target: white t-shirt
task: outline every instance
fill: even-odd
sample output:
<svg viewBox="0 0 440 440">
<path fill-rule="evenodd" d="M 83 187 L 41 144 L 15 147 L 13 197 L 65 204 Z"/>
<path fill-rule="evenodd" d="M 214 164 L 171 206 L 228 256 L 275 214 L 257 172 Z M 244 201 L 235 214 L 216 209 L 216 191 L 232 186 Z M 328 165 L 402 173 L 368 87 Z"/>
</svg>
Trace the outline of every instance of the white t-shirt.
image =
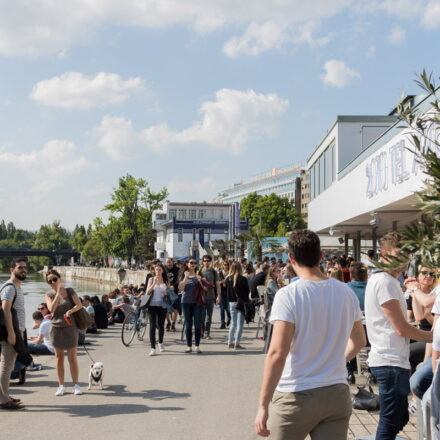
<svg viewBox="0 0 440 440">
<path fill-rule="evenodd" d="M 439 325 L 440 320 L 438 319 L 434 328 L 433 334 L 433 338 L 432 349 L 436 351 L 440 352 L 440 323 Z"/>
<path fill-rule="evenodd" d="M 346 360 L 344 355 L 347 343 L 355 322 L 362 320 L 362 314 L 357 297 L 347 285 L 333 278 L 318 282 L 301 279 L 281 289 L 276 293 L 271 312 L 270 322 L 285 321 L 295 324 L 295 329 L 289 353 L 287 357 L 282 375 L 277 387 L 279 392 L 295 392 L 342 383 L 347 384 Z"/>
<path fill-rule="evenodd" d="M 43 320 L 40 325 L 38 333 L 39 336 L 43 336 L 43 344 L 53 353 L 54 353 L 54 349 L 50 341 L 49 333 L 50 329 L 51 322 L 47 319 L 43 319 Z"/>
<path fill-rule="evenodd" d="M 440 315 L 440 294 L 439 296 L 440 290 L 440 284 L 436 286 L 430 294 L 430 296 L 436 296 L 436 298 L 433 307 L 431 311 L 432 314 Z"/>
<path fill-rule="evenodd" d="M 397 334 L 392 325 L 385 315 L 381 307 L 385 303 L 391 300 L 398 300 L 405 320 L 407 320 L 407 307 L 405 298 L 398 280 L 386 272 L 380 272 L 372 274 L 367 284 L 365 295 L 365 315 L 368 338 L 371 344 L 371 348 L 368 359 L 368 364 L 370 367 L 389 366 L 395 366 L 408 369 L 410 368 L 409 357 L 409 340 Z"/>
</svg>

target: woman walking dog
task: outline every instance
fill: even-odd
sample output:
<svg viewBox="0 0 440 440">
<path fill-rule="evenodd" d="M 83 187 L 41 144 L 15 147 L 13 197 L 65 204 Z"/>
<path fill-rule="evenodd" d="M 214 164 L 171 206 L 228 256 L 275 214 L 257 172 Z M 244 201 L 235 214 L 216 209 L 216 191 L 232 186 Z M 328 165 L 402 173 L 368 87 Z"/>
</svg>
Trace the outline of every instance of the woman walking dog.
<svg viewBox="0 0 440 440">
<path fill-rule="evenodd" d="M 67 354 L 73 383 L 74 383 L 73 391 L 75 395 L 81 395 L 82 393 L 78 383 L 79 371 L 77 356 L 78 332 L 74 319 L 72 319 L 72 314 L 81 309 L 82 305 L 80 300 L 76 293 L 70 288 L 67 290 L 62 283 L 60 274 L 56 270 L 52 269 L 46 273 L 46 280 L 53 290 L 46 294 L 46 301 L 48 308 L 52 315 L 50 334 L 50 341 L 55 350 L 56 364 L 56 370 L 59 386 L 55 394 L 57 396 L 61 396 L 65 394 L 64 377 L 64 351 L 67 350 Z"/>
</svg>

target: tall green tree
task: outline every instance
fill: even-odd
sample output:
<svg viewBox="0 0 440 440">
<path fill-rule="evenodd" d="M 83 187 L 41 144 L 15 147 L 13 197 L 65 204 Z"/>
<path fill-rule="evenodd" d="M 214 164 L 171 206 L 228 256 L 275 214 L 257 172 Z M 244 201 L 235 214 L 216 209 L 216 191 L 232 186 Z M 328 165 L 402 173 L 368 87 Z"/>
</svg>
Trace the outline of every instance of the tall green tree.
<svg viewBox="0 0 440 440">
<path fill-rule="evenodd" d="M 260 210 L 261 208 L 262 226 L 262 230 L 266 236 L 284 236 L 293 230 L 306 228 L 306 223 L 296 209 L 294 202 L 285 197 L 281 197 L 273 193 L 269 195 L 263 196 L 253 193 L 241 200 L 241 208 L 240 215 L 242 219 L 249 218 L 252 225 L 259 230 L 260 226 Z"/>
<path fill-rule="evenodd" d="M 33 247 L 36 249 L 71 249 L 70 237 L 70 233 L 66 229 L 62 227 L 59 220 L 55 220 L 51 225 L 42 225 L 37 233 L 36 233 Z"/>
<path fill-rule="evenodd" d="M 113 229 L 119 231 L 118 241 L 123 251 L 123 257 L 130 259 L 134 256 L 142 258 L 142 255 L 136 255 L 135 249 L 142 249 L 138 247 L 143 234 L 147 234 L 142 242 L 145 243 L 148 239 L 148 235 L 152 229 L 152 214 L 154 210 L 161 207 L 168 194 L 167 188 L 163 188 L 157 192 L 153 192 L 149 186 L 147 181 L 141 178 L 136 178 L 128 174 L 126 176 L 119 178 L 119 182 L 118 187 L 114 189 L 111 196 L 112 202 L 106 205 L 103 209 L 110 212 L 109 225 L 112 225 Z"/>
</svg>

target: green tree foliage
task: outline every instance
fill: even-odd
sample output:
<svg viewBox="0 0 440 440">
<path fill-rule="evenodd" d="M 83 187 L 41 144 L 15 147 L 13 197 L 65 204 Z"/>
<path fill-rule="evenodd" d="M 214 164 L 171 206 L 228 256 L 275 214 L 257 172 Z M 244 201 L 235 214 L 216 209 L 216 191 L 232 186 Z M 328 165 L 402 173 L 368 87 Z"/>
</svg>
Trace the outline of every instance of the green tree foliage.
<svg viewBox="0 0 440 440">
<path fill-rule="evenodd" d="M 153 253 L 153 241 L 151 241 L 152 219 L 152 214 L 154 210 L 161 207 L 168 194 L 167 188 L 163 188 L 159 191 L 155 193 L 150 188 L 147 181 L 141 178 L 137 179 L 129 174 L 120 178 L 118 187 L 113 190 L 111 197 L 112 203 L 106 205 L 103 209 L 110 212 L 109 222 L 108 226 L 112 227 L 114 231 L 118 231 L 116 239 L 118 248 L 120 253 L 116 255 L 130 259 L 134 256 L 143 259 L 147 256 L 144 252 L 149 251 L 148 254 Z M 147 249 L 144 248 L 147 243 Z"/>
<path fill-rule="evenodd" d="M 252 227 L 247 235 L 248 241 L 248 253 L 255 257 L 256 257 L 257 261 L 262 261 L 263 253 L 263 249 L 269 248 L 270 252 L 277 252 L 279 249 L 279 245 L 277 241 L 268 237 L 264 230 L 262 231 L 258 231 L 260 230 Z"/>
<path fill-rule="evenodd" d="M 267 196 L 263 196 L 253 193 L 241 200 L 241 208 L 240 215 L 242 219 L 249 218 L 252 225 L 258 230 L 260 226 L 260 207 L 262 218 L 262 230 L 265 236 L 284 236 L 293 230 L 306 228 L 306 224 L 301 216 L 295 208 L 294 202 L 285 197 L 280 197 L 273 193 Z"/>
<path fill-rule="evenodd" d="M 39 249 L 71 249 L 71 238 L 70 234 L 66 229 L 61 226 L 60 221 L 56 220 L 50 225 L 42 225 L 39 230 L 36 234 L 34 243 L 32 248 Z"/>
</svg>

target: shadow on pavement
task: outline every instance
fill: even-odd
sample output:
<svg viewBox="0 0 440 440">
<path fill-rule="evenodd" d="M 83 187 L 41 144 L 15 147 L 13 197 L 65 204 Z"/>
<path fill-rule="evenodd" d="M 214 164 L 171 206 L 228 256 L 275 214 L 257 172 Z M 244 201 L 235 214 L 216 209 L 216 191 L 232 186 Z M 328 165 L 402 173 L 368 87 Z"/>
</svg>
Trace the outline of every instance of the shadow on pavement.
<svg viewBox="0 0 440 440">
<path fill-rule="evenodd" d="M 83 417 L 94 418 L 105 417 L 115 415 L 132 414 L 147 413 L 151 411 L 179 411 L 184 410 L 184 408 L 176 407 L 160 407 L 156 408 L 145 405 L 127 404 L 105 404 L 103 405 L 27 405 L 26 407 L 28 411 L 35 412 L 47 412 L 51 413 L 56 412 L 66 413 L 74 417 Z"/>
</svg>

